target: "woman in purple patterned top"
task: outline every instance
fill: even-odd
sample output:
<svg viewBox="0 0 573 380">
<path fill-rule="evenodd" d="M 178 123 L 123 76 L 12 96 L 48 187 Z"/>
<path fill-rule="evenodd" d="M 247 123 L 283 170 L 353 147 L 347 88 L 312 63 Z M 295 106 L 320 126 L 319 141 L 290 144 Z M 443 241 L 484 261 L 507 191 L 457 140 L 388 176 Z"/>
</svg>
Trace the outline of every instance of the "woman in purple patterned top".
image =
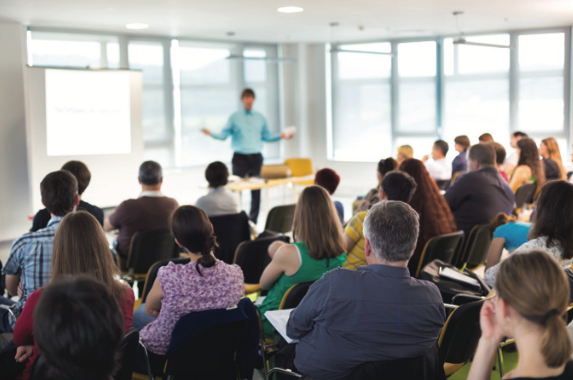
<svg viewBox="0 0 573 380">
<path fill-rule="evenodd" d="M 177 244 L 188 251 L 191 259 L 191 263 L 184 265 L 177 265 L 170 263 L 166 266 L 159 269 L 157 278 L 149 294 L 145 305 L 141 305 L 149 316 L 157 319 L 146 326 L 140 331 L 140 336 L 148 350 L 154 354 L 165 355 L 171 338 L 172 331 L 177 321 L 182 317 L 192 312 L 213 309 L 223 309 L 236 306 L 244 294 L 244 279 L 242 271 L 237 265 L 229 265 L 216 259 L 213 255 L 213 250 L 216 246 L 216 241 L 211 224 L 206 214 L 200 209 L 194 206 L 180 206 L 173 215 L 171 222 L 171 228 Z"/>
</svg>

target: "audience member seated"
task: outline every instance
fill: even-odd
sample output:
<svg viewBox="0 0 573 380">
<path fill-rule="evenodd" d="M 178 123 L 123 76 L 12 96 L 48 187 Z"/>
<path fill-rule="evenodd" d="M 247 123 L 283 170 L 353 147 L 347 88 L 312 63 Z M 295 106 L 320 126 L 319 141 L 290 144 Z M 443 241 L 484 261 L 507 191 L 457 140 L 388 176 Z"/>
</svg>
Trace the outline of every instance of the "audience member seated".
<svg viewBox="0 0 573 380">
<path fill-rule="evenodd" d="M 327 168 L 317 171 L 315 177 L 314 184 L 322 187 L 327 190 L 331 197 L 335 192 L 340 182 L 340 177 L 334 170 Z M 338 201 L 333 201 L 335 207 L 340 220 L 341 224 L 344 224 L 344 209 L 342 203 Z"/>
<path fill-rule="evenodd" d="M 116 297 L 107 286 L 89 277 L 82 277 L 59 281 L 48 286 L 42 293 L 34 319 L 34 336 L 37 343 L 40 355 L 44 358 L 46 371 L 42 378 L 46 380 L 109 380 L 117 369 L 117 353 L 124 335 L 124 321 Z"/>
<path fill-rule="evenodd" d="M 514 339 L 519 353 L 519 360 L 516 367 L 503 378 L 520 379 L 530 379 L 563 380 L 573 378 L 572 345 L 563 317 L 569 303 L 569 285 L 566 275 L 555 260 L 543 251 L 535 250 L 519 255 L 513 255 L 502 263 L 495 283 L 496 297 L 486 301 L 481 310 L 480 323 L 482 332 L 467 380 L 490 379 L 494 359 L 500 343 L 505 338 Z"/>
<path fill-rule="evenodd" d="M 510 254 L 527 242 L 529 233 L 531 228 L 531 223 L 518 221 L 514 216 L 509 216 L 503 213 L 499 213 L 490 223 L 490 232 L 492 236 L 492 240 L 486 262 L 486 270 L 499 263 L 504 249 L 506 249 Z"/>
<path fill-rule="evenodd" d="M 196 206 L 202 209 L 209 217 L 213 216 L 229 214 L 235 214 L 239 212 L 239 207 L 237 197 L 229 190 L 224 187 L 228 182 L 229 173 L 228 169 L 224 163 L 217 161 L 208 165 L 205 172 L 205 177 L 209 185 L 209 190 L 208 194 L 199 198 L 196 203 Z"/>
<path fill-rule="evenodd" d="M 507 183 L 501 178 L 496 167 L 496 159 L 494 147 L 490 144 L 478 144 L 471 147 L 468 154 L 468 173 L 463 176 L 450 186 L 445 195 L 445 199 L 453 214 L 458 228 L 464 231 L 467 238 L 473 226 L 488 224 L 499 213 L 511 214 L 513 210 L 515 195 Z"/>
<path fill-rule="evenodd" d="M 467 172 L 467 149 L 471 146 L 470 141 L 467 136 L 463 135 L 464 136 L 458 136 L 454 139 L 455 145 L 455 150 L 460 153 L 454 158 L 452 164 L 452 179 L 456 173 L 461 174 Z"/>
<path fill-rule="evenodd" d="M 573 220 L 570 215 L 573 215 L 573 184 L 563 181 L 551 181 L 542 187 L 537 202 L 536 214 L 533 217 L 533 225 L 528 237 L 529 241 L 514 251 L 514 255 L 535 249 L 546 251 L 557 259 L 561 264 L 563 268 L 570 268 L 573 255 Z M 486 271 L 485 276 L 485 281 L 489 286 L 493 286 L 501 264 L 497 264 Z"/>
<path fill-rule="evenodd" d="M 16 302 L 0 296 L 0 304 L 10 306 L 15 315 L 19 317 L 28 297 L 36 290 L 48 284 L 51 277 L 51 270 L 50 265 L 52 258 L 53 240 L 58 226 L 65 215 L 74 211 L 79 203 L 78 186 L 77 180 L 70 172 L 61 170 L 48 174 L 40 184 L 42 204 L 50 211 L 52 217 L 49 222 L 47 227 L 36 232 L 28 232 L 13 242 L 9 257 L 3 269 L 8 293 L 13 296 L 18 295 L 20 299 Z M 0 307 L 0 332 L 12 332 L 15 322 L 5 323 L 8 319 L 6 315 L 7 311 Z"/>
<path fill-rule="evenodd" d="M 288 337 L 301 340 L 294 346 L 287 346 L 285 350 L 296 351 L 293 368 L 317 380 L 343 380 L 357 367 L 366 362 L 417 357 L 423 354 L 436 344 L 445 320 L 445 313 L 442 298 L 436 286 L 432 283 L 411 278 L 407 265 L 416 245 L 419 228 L 418 214 L 406 203 L 395 201 L 382 201 L 371 209 L 364 222 L 365 240 L 365 253 L 368 264 L 355 271 L 339 269 L 327 273 L 313 285 L 298 307 L 291 314 L 287 326 Z"/>
<path fill-rule="evenodd" d="M 132 289 L 115 279 L 116 267 L 112 257 L 104 231 L 94 217 L 85 211 L 79 211 L 65 216 L 60 223 L 54 238 L 52 260 L 52 283 L 72 276 L 89 275 L 106 285 L 117 301 L 123 315 L 125 334 L 131 328 L 134 300 L 134 294 Z M 41 288 L 32 293 L 29 297 L 14 330 L 14 342 L 18 347 L 17 361 L 27 362 L 25 371 L 19 379 L 28 379 L 33 362 L 37 355 L 37 347 L 34 347 L 34 314 L 37 304 L 43 298 L 45 289 Z"/>
<path fill-rule="evenodd" d="M 510 143 L 511 147 L 516 150 L 508 157 L 504 170 L 507 174 L 511 176 L 513 172 L 518 165 L 519 159 L 519 153 L 517 143 L 520 140 L 524 138 L 528 138 L 528 135 L 519 131 L 515 131 L 511 136 Z"/>
<path fill-rule="evenodd" d="M 504 166 L 506 155 L 506 151 L 504 147 L 500 144 L 496 142 L 492 142 L 494 143 L 491 143 L 494 148 L 496 155 L 496 165 L 499 173 L 506 183 L 509 183 L 510 179 L 508 174 L 507 173 L 504 168 Z"/>
<path fill-rule="evenodd" d="M 81 197 L 91 181 L 91 174 L 87 166 L 82 161 L 70 161 L 62 166 L 61 170 L 66 170 L 73 174 L 78 183 L 78 193 L 80 197 L 80 201 L 77 210 L 85 210 L 94 216 L 102 227 L 104 222 L 104 215 L 103 210 L 82 200 Z M 51 213 L 45 208 L 36 213 L 33 221 L 33 225 L 30 231 L 35 232 L 46 227 L 51 219 Z"/>
<path fill-rule="evenodd" d="M 191 261 L 188 265 L 170 263 L 159 269 L 157 277 L 147 298 L 146 303 L 141 305 L 134 314 L 133 326 L 140 331 L 140 337 L 151 354 L 151 362 L 160 364 L 163 360 L 169 345 L 173 328 L 180 318 L 192 312 L 214 309 L 224 309 L 236 306 L 244 294 L 244 280 L 242 270 L 236 265 L 229 265 L 215 258 L 213 251 L 217 245 L 212 226 L 205 212 L 194 206 L 180 206 L 172 216 L 171 228 L 177 244 L 188 251 Z"/>
<path fill-rule="evenodd" d="M 355 210 L 354 214 L 364 211 L 368 211 L 372 206 L 380 201 L 380 187 L 384 176 L 389 172 L 397 169 L 398 165 L 397 161 L 390 157 L 380 160 L 377 167 L 377 173 L 378 186 L 375 188 L 370 190 L 368 194 L 364 198 L 360 204 L 360 206 Z"/>
<path fill-rule="evenodd" d="M 398 147 L 397 152 L 397 162 L 399 166 L 403 161 L 414 157 L 414 153 L 413 148 L 409 145 L 403 145 Z"/>
<path fill-rule="evenodd" d="M 489 133 L 485 133 L 481 135 L 480 135 L 478 139 L 479 143 L 493 143 L 494 141 L 494 140 L 493 136 Z"/>
<path fill-rule="evenodd" d="M 515 193 L 520 186 L 526 183 L 537 183 L 539 189 L 545 182 L 545 172 L 541 161 L 539 152 L 535 143 L 532 139 L 524 138 L 517 142 L 519 158 L 518 164 L 514 171 L 509 184 Z"/>
<path fill-rule="evenodd" d="M 364 248 L 363 222 L 367 214 L 367 211 L 362 211 L 353 217 L 345 228 L 344 239 L 347 254 L 347 258 L 343 268 L 356 270 L 359 266 L 367 265 Z M 383 200 L 410 202 L 416 190 L 416 184 L 413 178 L 405 172 L 399 171 L 393 171 L 386 174 L 382 180 L 380 194 L 380 199 Z"/>
<path fill-rule="evenodd" d="M 169 228 L 169 218 L 178 205 L 176 200 L 165 196 L 160 192 L 163 180 L 162 169 L 158 163 L 153 161 L 147 161 L 142 163 L 139 169 L 139 182 L 142 188 L 142 191 L 138 199 L 130 199 L 123 202 L 115 209 L 114 213 L 105 219 L 104 224 L 104 230 L 109 231 L 119 229 L 119 233 L 117 238 L 116 247 L 121 265 L 120 268 L 125 268 L 131 240 L 132 236 L 137 232 Z"/>
<path fill-rule="evenodd" d="M 430 176 L 424 165 L 421 161 L 415 159 L 411 159 L 403 162 L 399 169 L 410 175 L 417 184 L 417 188 L 409 204 L 420 216 L 420 231 L 417 244 L 414 253 L 411 258 L 408 265 L 411 274 L 415 275 L 419 262 L 421 254 L 427 242 L 434 237 L 455 232 L 457 229 L 454 219 L 449 207 L 437 186 L 435 182 Z"/>
<path fill-rule="evenodd" d="M 334 205 L 327 191 L 320 186 L 311 186 L 305 188 L 301 193 L 296 206 L 293 224 L 293 234 L 295 243 L 289 244 L 277 241 L 270 245 L 268 252 L 272 259 L 261 276 L 260 283 L 261 289 L 270 290 L 259 309 L 263 322 L 265 337 L 272 338 L 274 335 L 272 327 L 264 315 L 266 311 L 278 309 L 284 295 L 289 288 L 296 284 L 318 280 L 325 273 L 335 268 L 342 267 L 346 259 L 346 255 L 343 243 L 342 230 Z"/>
<path fill-rule="evenodd" d="M 428 161 L 429 157 L 428 155 L 424 156 L 422 161 L 424 162 L 429 173 L 432 178 L 437 181 L 440 180 L 447 180 L 451 178 L 452 174 L 452 165 L 447 161 L 445 157 L 449 149 L 448 145 L 445 141 L 441 140 L 437 140 L 434 144 L 432 150 L 432 161 Z"/>
<path fill-rule="evenodd" d="M 546 180 L 567 180 L 567 172 L 563 165 L 563 162 L 558 144 L 554 138 L 550 137 L 541 141 L 539 148 L 539 153 L 543 160 Z"/>
</svg>

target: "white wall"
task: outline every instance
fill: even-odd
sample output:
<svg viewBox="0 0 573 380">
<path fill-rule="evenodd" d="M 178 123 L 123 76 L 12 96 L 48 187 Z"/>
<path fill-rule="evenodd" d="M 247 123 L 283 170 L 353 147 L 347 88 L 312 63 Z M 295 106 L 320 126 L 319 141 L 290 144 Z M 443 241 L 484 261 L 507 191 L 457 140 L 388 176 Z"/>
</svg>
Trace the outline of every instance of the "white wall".
<svg viewBox="0 0 573 380">
<path fill-rule="evenodd" d="M 28 229 L 30 224 L 27 218 L 31 211 L 27 154 L 26 129 L 25 83 L 24 70 L 26 63 L 26 30 L 24 26 L 14 23 L 0 22 L 0 50 L 2 54 L 0 61 L 0 241 L 12 239 Z"/>
</svg>

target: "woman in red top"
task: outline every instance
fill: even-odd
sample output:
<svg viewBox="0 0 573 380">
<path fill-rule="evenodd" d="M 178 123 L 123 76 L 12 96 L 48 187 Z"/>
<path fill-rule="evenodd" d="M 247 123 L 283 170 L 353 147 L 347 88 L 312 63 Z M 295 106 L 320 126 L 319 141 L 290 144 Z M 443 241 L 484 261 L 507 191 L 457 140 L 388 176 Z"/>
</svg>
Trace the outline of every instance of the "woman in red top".
<svg viewBox="0 0 573 380">
<path fill-rule="evenodd" d="M 125 332 L 129 330 L 131 325 L 134 301 L 133 290 L 115 279 L 116 268 L 103 230 L 97 220 L 90 213 L 80 211 L 75 213 L 71 213 L 63 218 L 54 237 L 52 259 L 52 283 L 63 277 L 84 274 L 91 275 L 108 286 L 120 305 L 125 321 Z M 33 333 L 33 316 L 35 307 L 40 297 L 42 289 L 38 289 L 29 296 L 22 313 L 16 324 L 13 339 L 18 348 L 16 358 L 17 362 L 26 362 L 26 367 L 19 379 L 27 380 L 30 376 L 30 371 L 37 354 Z"/>
</svg>

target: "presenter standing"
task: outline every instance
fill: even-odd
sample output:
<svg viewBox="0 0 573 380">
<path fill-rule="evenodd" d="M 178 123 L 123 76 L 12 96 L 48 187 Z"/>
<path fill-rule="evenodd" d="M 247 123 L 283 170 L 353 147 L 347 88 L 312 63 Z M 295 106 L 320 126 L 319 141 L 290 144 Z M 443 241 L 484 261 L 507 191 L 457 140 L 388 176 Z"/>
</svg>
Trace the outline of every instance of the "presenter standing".
<svg viewBox="0 0 573 380">
<path fill-rule="evenodd" d="M 232 173 L 243 178 L 260 176 L 263 160 L 261 152 L 263 148 L 263 142 L 275 142 L 283 139 L 287 140 L 293 137 L 292 135 L 273 133 L 269 131 L 266 119 L 262 114 L 252 109 L 255 99 L 255 92 L 251 89 L 244 89 L 241 95 L 243 109 L 232 114 L 229 119 L 224 129 L 219 133 L 214 133 L 206 129 L 202 129 L 202 132 L 216 139 L 223 141 L 227 139 L 229 135 L 232 135 L 232 147 L 234 151 L 232 162 Z M 251 195 L 251 208 L 249 219 L 256 224 L 259 215 L 261 190 L 252 190 Z"/>
</svg>

